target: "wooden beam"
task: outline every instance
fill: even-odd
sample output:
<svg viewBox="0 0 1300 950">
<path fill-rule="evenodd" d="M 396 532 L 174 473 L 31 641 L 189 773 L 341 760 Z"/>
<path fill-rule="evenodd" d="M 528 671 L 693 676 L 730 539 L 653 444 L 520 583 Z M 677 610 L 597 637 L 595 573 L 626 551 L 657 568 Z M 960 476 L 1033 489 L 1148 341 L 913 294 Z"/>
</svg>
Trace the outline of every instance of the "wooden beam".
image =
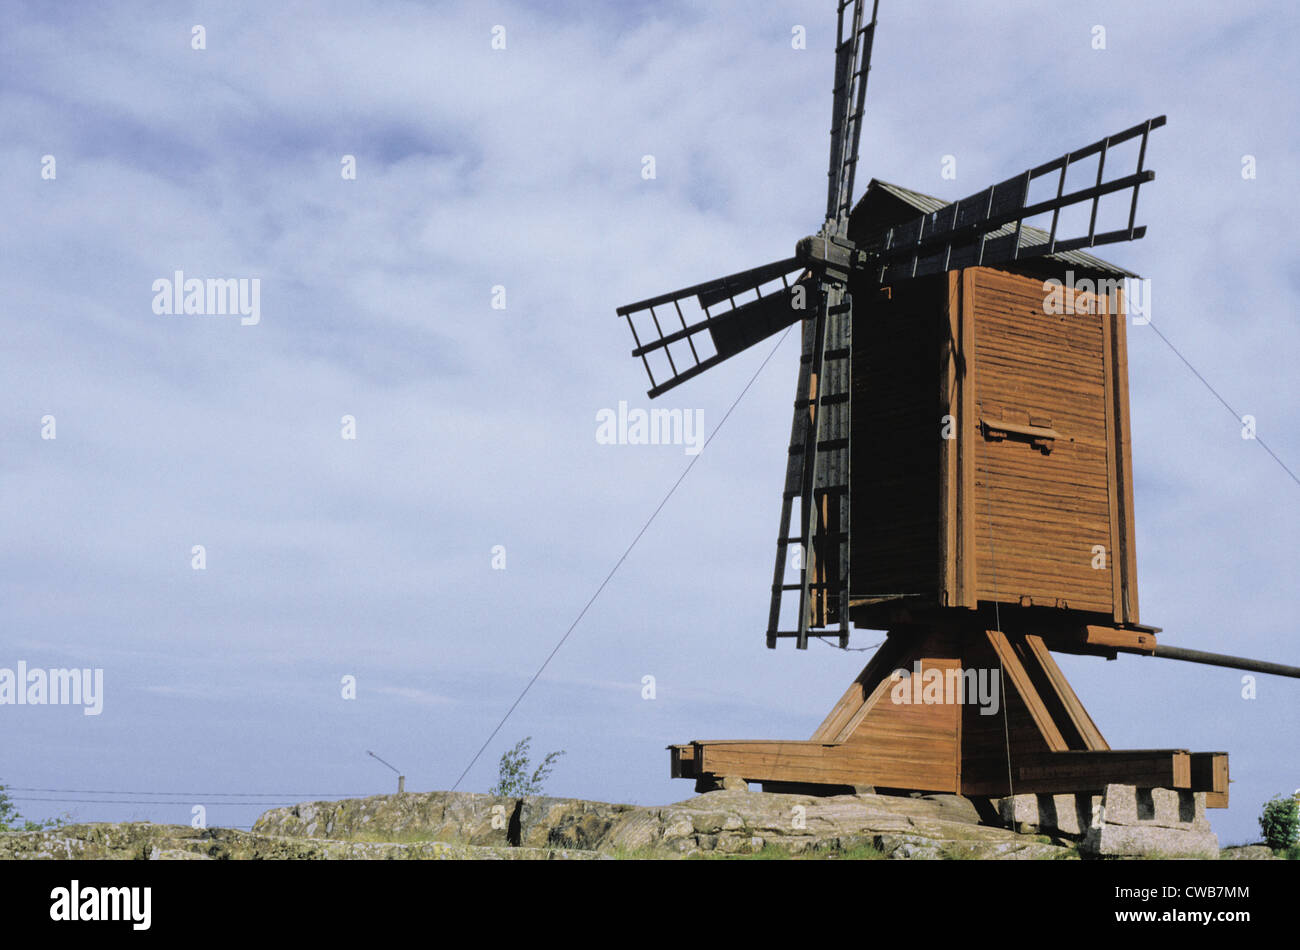
<svg viewBox="0 0 1300 950">
<path fill-rule="evenodd" d="M 1103 647 L 1129 653 L 1135 653 L 1151 655 L 1155 652 L 1156 640 L 1155 635 L 1141 631 L 1093 625 L 1086 625 L 1084 629 L 1084 642 L 1089 645 Z"/>
<path fill-rule="evenodd" d="M 1102 735 L 1069 683 L 1063 672 L 1055 662 L 1042 638 L 1035 635 L 1026 635 L 1024 639 L 1027 652 L 1033 657 L 1062 713 L 1079 739 L 1084 749 L 1090 751 L 1104 751 L 1110 748 Z"/>
<path fill-rule="evenodd" d="M 849 739 L 885 695 L 889 692 L 894 684 L 891 670 L 881 677 L 864 701 L 836 734 L 828 740 L 838 743 L 842 743 Z"/>
<path fill-rule="evenodd" d="M 960 795 L 962 787 L 963 765 L 963 722 L 965 718 L 965 709 L 957 708 L 954 712 L 954 722 L 955 734 L 952 752 L 953 756 L 952 764 L 954 779 L 953 791 Z M 957 660 L 958 669 L 962 669 L 964 665 L 960 651 Z M 1000 702 L 1005 702 L 1006 696 L 999 697 Z M 999 690 L 1003 690 L 1003 684 L 999 684 Z"/>
<path fill-rule="evenodd" d="M 697 778 L 693 744 L 669 745 L 671 757 L 670 778 Z"/>
<path fill-rule="evenodd" d="M 979 438 L 974 374 L 976 361 L 974 301 L 975 270 L 968 267 L 960 272 L 960 314 L 958 364 L 959 411 L 956 416 L 958 481 L 957 514 L 958 536 L 956 546 L 958 560 L 958 589 L 960 593 L 960 605 L 974 609 L 978 603 L 977 548 L 976 535 L 976 445 Z"/>
<path fill-rule="evenodd" d="M 1029 712 L 1037 728 L 1052 751 L 1064 751 L 1068 749 L 1068 745 L 1033 684 L 1029 675 L 1005 634 L 1000 631 L 992 630 L 984 633 L 995 650 L 1005 672 L 1005 677 L 1016 690 Z"/>
<path fill-rule="evenodd" d="M 872 659 L 832 708 L 823 721 L 810 737 L 810 741 L 831 741 L 853 714 L 866 700 L 868 687 L 864 685 L 869 679 L 872 670 L 880 651 L 877 651 L 876 657 Z"/>
<path fill-rule="evenodd" d="M 945 314 L 945 335 L 940 380 L 940 413 L 951 417 L 954 437 L 942 440 L 940 447 L 940 578 L 942 590 L 942 605 L 954 608 L 963 604 L 959 573 L 960 555 L 958 544 L 959 530 L 959 482 L 958 445 L 962 421 L 959 386 L 961 381 L 960 324 L 960 272 L 951 270 L 947 276 L 947 296 Z"/>
<path fill-rule="evenodd" d="M 903 729 L 896 733 L 843 743 L 785 740 L 702 741 L 694 743 L 696 763 L 694 776 L 738 776 L 749 782 L 780 782 L 870 786 L 956 793 L 959 789 L 949 756 L 951 741 L 923 742 Z"/>
<path fill-rule="evenodd" d="M 871 763 L 867 757 L 857 754 L 843 746 L 809 741 L 740 740 L 699 742 L 695 744 L 698 757 L 698 774 L 739 776 L 750 782 L 788 782 L 856 785 L 871 784 Z"/>
<path fill-rule="evenodd" d="M 882 677 L 887 677 L 892 670 L 896 658 L 901 651 L 900 637 L 890 634 L 823 721 L 810 737 L 811 741 L 835 741 L 846 725 L 869 698 L 869 694 Z"/>
<path fill-rule="evenodd" d="M 1191 781 L 1193 790 L 1206 792 L 1206 808 L 1227 808 L 1229 800 L 1229 765 L 1228 754 L 1224 752 L 1203 752 L 1191 754 Z"/>
<path fill-rule="evenodd" d="M 1147 655 L 1153 655 L 1156 648 L 1158 628 L 1134 625 L 1130 627 L 1120 627 L 1103 624 L 1082 624 L 1077 621 L 1059 626 L 1051 623 L 1049 618 L 1034 621 L 1036 630 L 1051 651 L 1081 655 L 1102 656 L 1113 660 L 1120 652 Z"/>
<path fill-rule="evenodd" d="M 1124 596 L 1124 548 L 1122 538 L 1122 519 L 1123 467 L 1119 461 L 1119 441 L 1123 423 L 1118 417 L 1118 403 L 1115 354 L 1113 340 L 1115 319 L 1110 310 L 1112 301 L 1106 294 L 1098 297 L 1103 340 L 1102 353 L 1104 388 L 1105 434 L 1109 534 L 1106 539 L 1107 565 L 1110 572 L 1113 620 L 1118 624 L 1125 621 Z"/>
<path fill-rule="evenodd" d="M 1010 433 L 1025 436 L 1031 439 L 1041 439 L 1056 440 L 1061 438 L 1060 432 L 1050 427 L 1023 424 L 1001 420 L 992 420 L 980 418 L 980 426 L 986 433 L 995 437 L 1005 439 Z"/>
<path fill-rule="evenodd" d="M 1112 340 L 1116 384 L 1116 416 L 1119 427 L 1119 451 L 1117 457 L 1120 466 L 1119 482 L 1122 487 L 1120 521 L 1122 528 L 1120 535 L 1122 546 L 1122 570 L 1124 605 L 1124 620 L 1131 624 L 1139 623 L 1135 536 L 1128 370 L 1126 338 L 1126 308 L 1122 287 L 1117 293 L 1119 303 Z"/>
<path fill-rule="evenodd" d="M 1071 751 L 1047 753 L 1013 764 L 1014 792 L 1032 794 L 1101 792 L 1107 784 L 1125 784 L 1145 788 L 1192 789 L 1191 754 L 1183 750 L 1112 750 L 1108 751 Z M 986 781 L 973 788 L 969 783 L 963 790 L 964 794 L 1006 795 L 1006 782 L 1000 780 Z"/>
</svg>

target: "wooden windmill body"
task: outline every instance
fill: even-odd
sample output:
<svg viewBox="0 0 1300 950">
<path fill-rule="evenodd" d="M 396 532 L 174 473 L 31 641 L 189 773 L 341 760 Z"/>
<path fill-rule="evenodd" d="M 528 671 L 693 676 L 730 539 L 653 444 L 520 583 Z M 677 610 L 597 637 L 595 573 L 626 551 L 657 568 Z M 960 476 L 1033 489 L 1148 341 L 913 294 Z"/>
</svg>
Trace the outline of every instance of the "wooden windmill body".
<svg viewBox="0 0 1300 950">
<path fill-rule="evenodd" d="M 697 741 L 670 747 L 673 774 L 707 789 L 726 779 L 762 783 L 764 789 L 834 792 L 853 787 L 984 795 L 1097 791 L 1112 783 L 1205 792 L 1209 807 L 1228 805 L 1228 754 L 1175 749 L 1112 751 L 1050 654 L 1054 651 L 1114 658 L 1122 651 L 1298 676 L 1296 668 L 1156 645 L 1156 629 L 1139 623 L 1123 282 L 1134 275 L 1087 253 L 1086 248 L 1143 237 L 1135 221 L 1139 187 L 1155 177 L 1144 165 L 1149 134 L 1165 122 L 1158 116 L 952 203 L 874 180 L 855 207 L 851 199 L 877 0 L 867 21 L 862 0 L 840 0 L 826 222 L 818 233 L 797 243 L 795 257 L 622 307 L 655 397 L 787 327 L 800 327 L 801 345 L 766 644 L 834 635 L 847 647 L 851 625 L 888 631 L 885 641 L 809 740 Z M 1099 229 L 1098 202 L 1110 194 L 1126 200 L 1127 226 Z M 1091 209 L 1087 230 L 1068 236 L 1057 226 L 1061 211 L 1075 205 Z M 1067 190 L 1067 178 L 1091 161 L 1096 183 Z M 1115 150 L 1136 143 L 1136 170 L 1116 169 Z M 972 696 L 996 674 L 997 704 L 975 702 Z M 1044 183 L 1051 186 L 1047 199 L 1029 200 Z"/>
<path fill-rule="evenodd" d="M 807 742 L 702 742 L 672 747 L 674 775 L 711 781 L 734 775 L 775 790 L 863 786 L 982 795 L 1098 789 L 1111 782 L 1206 791 L 1210 806 L 1227 805 L 1227 755 L 1175 749 L 1113 753 L 1051 656 L 1051 650 L 1112 656 L 1120 649 L 1153 653 L 1156 631 L 1138 622 L 1123 281 L 1135 275 L 1079 251 L 1039 258 L 1032 266 L 966 267 L 886 287 L 849 288 L 856 303 L 853 339 L 850 618 L 858 626 L 889 630 L 887 641 Z M 902 669 L 915 676 L 919 666 L 948 680 L 962 671 L 998 671 L 1007 713 L 987 716 L 975 702 L 893 702 Z M 850 220 L 849 235 L 863 238 L 941 202 L 874 180 Z M 1054 281 L 1064 290 L 1083 286 L 1056 315 Z M 913 701 L 918 688 L 904 681 L 902 695 Z"/>
<path fill-rule="evenodd" d="M 1138 623 L 1123 282 L 1134 275 L 1080 251 L 1035 259 L 1033 266 L 965 267 L 875 292 L 866 287 L 854 297 L 870 301 L 854 332 L 852 620 L 866 627 L 895 621 L 897 609 L 976 608 L 981 602 L 1069 611 L 1083 621 L 1131 628 Z M 865 234 L 934 200 L 873 181 L 849 225 Z"/>
</svg>

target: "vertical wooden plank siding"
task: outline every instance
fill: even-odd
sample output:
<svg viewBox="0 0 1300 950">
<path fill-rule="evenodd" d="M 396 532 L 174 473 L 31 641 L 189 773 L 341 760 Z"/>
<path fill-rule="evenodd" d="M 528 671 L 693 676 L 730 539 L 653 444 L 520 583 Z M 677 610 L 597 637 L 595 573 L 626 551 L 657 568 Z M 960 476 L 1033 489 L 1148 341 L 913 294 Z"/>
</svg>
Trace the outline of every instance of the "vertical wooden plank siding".
<svg viewBox="0 0 1300 950">
<path fill-rule="evenodd" d="M 1119 304 L 1112 337 L 1114 372 L 1118 402 L 1116 416 L 1119 428 L 1119 458 L 1120 468 L 1117 474 L 1118 483 L 1121 487 L 1121 524 L 1124 605 L 1124 619 L 1130 623 L 1139 623 L 1134 514 L 1128 368 L 1126 338 L 1126 307 L 1122 288 L 1117 293 Z"/>
<path fill-rule="evenodd" d="M 960 401 L 958 388 L 961 382 L 960 363 L 960 271 L 952 271 L 947 274 L 948 282 L 944 327 L 946 335 L 941 349 L 940 386 L 940 414 L 951 417 L 954 438 L 942 440 L 940 459 L 940 498 L 941 512 L 940 563 L 939 567 L 943 606 L 954 607 L 963 604 L 959 570 L 958 529 L 958 505 L 959 487 L 958 446 L 961 427 Z"/>
<path fill-rule="evenodd" d="M 1111 612 L 1117 624 L 1124 621 L 1123 579 L 1124 545 L 1122 541 L 1120 464 L 1119 457 L 1120 422 L 1117 417 L 1118 399 L 1115 382 L 1114 319 L 1110 312 L 1111 298 L 1101 294 L 1098 298 L 1103 334 L 1103 372 L 1105 388 L 1106 428 L 1106 447 L 1108 474 L 1109 537 L 1106 542 L 1106 558 L 1111 577 L 1112 597 Z"/>
<path fill-rule="evenodd" d="M 975 442 L 974 502 L 967 506 L 978 559 L 978 598 L 1111 613 L 1114 603 L 1110 570 L 1093 569 L 1094 546 L 1111 542 L 1110 488 L 1104 332 L 1100 313 L 1046 314 L 1042 279 L 987 268 L 969 269 L 962 296 L 969 292 L 974 325 L 972 410 L 966 432 Z M 1050 428 L 1059 434 L 1046 455 L 1022 438 L 986 439 L 978 431 L 980 416 L 991 422 Z"/>
<path fill-rule="evenodd" d="M 884 690 L 868 716 L 859 720 L 853 732 L 845 737 L 842 748 L 863 757 L 872 763 L 877 785 L 959 792 L 958 765 L 961 753 L 958 722 L 964 706 L 957 703 L 894 703 L 891 694 L 894 684 L 887 677 L 876 689 Z M 913 657 L 919 659 L 923 671 L 938 670 L 943 676 L 962 667 L 959 657 L 914 656 L 906 660 L 910 673 Z"/>
<path fill-rule="evenodd" d="M 957 443 L 959 480 L 957 501 L 958 521 L 959 588 L 962 606 L 975 608 L 978 600 L 978 553 L 975 539 L 976 523 L 976 473 L 977 445 L 980 437 L 976 392 L 976 381 L 974 293 L 975 277 L 972 268 L 961 271 L 959 358 L 959 412 L 957 418 L 958 434 Z"/>
<path fill-rule="evenodd" d="M 1042 277 L 981 266 L 895 286 L 873 296 L 862 288 L 862 314 L 854 329 L 854 391 L 852 592 L 861 610 L 896 597 L 924 598 L 936 606 L 974 608 L 983 600 L 1102 613 L 1124 624 L 1138 621 L 1123 293 L 1075 295 L 1073 313 L 1047 313 Z M 1012 426 L 1009 437 L 986 437 L 981 424 Z M 952 416 L 955 439 L 934 439 L 945 416 Z M 1033 444 L 1035 428 L 1055 433 L 1049 442 Z M 1100 547 L 1105 547 L 1107 564 L 1094 569 Z"/>
<path fill-rule="evenodd" d="M 934 604 L 941 600 L 942 576 L 939 572 L 942 508 L 938 505 L 941 457 L 939 394 L 936 378 L 945 331 L 944 316 L 947 280 L 942 274 L 904 283 L 883 294 L 879 288 L 861 288 L 854 298 L 851 473 L 851 594 L 864 599 L 888 599 L 898 595 L 919 596 Z"/>
</svg>

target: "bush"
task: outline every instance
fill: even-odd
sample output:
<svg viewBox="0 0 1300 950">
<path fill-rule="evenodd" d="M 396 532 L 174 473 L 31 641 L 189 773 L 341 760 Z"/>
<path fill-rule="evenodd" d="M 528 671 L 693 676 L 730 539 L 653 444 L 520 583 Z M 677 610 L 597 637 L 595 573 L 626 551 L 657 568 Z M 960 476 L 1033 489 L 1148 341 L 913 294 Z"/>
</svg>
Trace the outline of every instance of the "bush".
<svg viewBox="0 0 1300 950">
<path fill-rule="evenodd" d="M 1284 851 L 1295 845 L 1300 834 L 1300 802 L 1295 797 L 1275 796 L 1265 804 L 1259 822 L 1266 844 L 1275 851 Z"/>
<path fill-rule="evenodd" d="M 23 818 L 18 812 L 12 801 L 5 791 L 5 786 L 0 785 L 0 832 L 19 831 L 41 831 L 58 827 L 65 822 L 60 818 L 53 818 L 38 822 Z"/>
<path fill-rule="evenodd" d="M 502 797 L 518 797 L 542 794 L 544 783 L 551 771 L 555 760 L 566 753 L 562 750 L 549 753 L 530 775 L 528 770 L 530 764 L 528 752 L 531 735 L 519 741 L 512 750 L 503 753 L 499 766 L 498 783 L 490 790 L 490 794 Z"/>
</svg>

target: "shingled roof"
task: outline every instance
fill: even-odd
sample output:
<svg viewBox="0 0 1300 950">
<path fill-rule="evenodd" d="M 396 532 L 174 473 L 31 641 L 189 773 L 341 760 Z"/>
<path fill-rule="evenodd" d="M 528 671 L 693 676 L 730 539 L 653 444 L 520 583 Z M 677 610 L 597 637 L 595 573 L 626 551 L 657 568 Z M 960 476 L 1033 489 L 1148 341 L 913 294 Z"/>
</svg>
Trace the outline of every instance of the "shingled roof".
<svg viewBox="0 0 1300 950">
<path fill-rule="evenodd" d="M 873 178 L 865 193 L 853 210 L 850 228 L 851 232 L 870 234 L 913 218 L 918 213 L 933 213 L 951 202 Z M 1122 278 L 1137 278 L 1136 274 L 1081 250 L 1073 250 L 1044 255 L 1039 261 L 1052 261 L 1072 267 L 1081 272 L 1087 272 Z M 1049 236 L 1047 231 L 1025 224 L 1021 230 L 1020 247 L 1026 247 L 1045 243 Z M 1014 232 L 1014 222 L 989 233 L 993 236 L 1007 235 Z"/>
</svg>

